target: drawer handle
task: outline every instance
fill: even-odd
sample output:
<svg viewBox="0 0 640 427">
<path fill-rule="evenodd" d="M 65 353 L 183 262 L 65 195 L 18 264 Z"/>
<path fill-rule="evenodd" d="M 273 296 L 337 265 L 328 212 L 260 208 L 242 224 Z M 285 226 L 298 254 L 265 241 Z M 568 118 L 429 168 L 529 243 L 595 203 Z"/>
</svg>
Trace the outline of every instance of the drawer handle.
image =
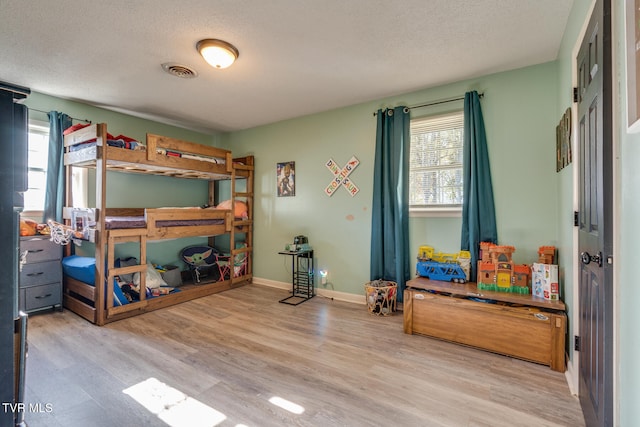
<svg viewBox="0 0 640 427">
<path fill-rule="evenodd" d="M 533 315 L 537 318 L 537 319 L 545 321 L 549 319 L 549 317 L 541 313 L 537 313 Z"/>
<path fill-rule="evenodd" d="M 50 293 L 48 294 L 37 296 L 34 297 L 37 299 L 43 299 L 51 297 L 53 295 Z"/>
<path fill-rule="evenodd" d="M 26 252 L 31 253 L 36 253 L 41 252 L 44 250 L 42 249 L 37 249 L 33 250 L 29 250 Z"/>
<path fill-rule="evenodd" d="M 35 273 L 28 273 L 27 276 L 38 276 L 44 274 L 44 272 L 39 272 Z"/>
</svg>

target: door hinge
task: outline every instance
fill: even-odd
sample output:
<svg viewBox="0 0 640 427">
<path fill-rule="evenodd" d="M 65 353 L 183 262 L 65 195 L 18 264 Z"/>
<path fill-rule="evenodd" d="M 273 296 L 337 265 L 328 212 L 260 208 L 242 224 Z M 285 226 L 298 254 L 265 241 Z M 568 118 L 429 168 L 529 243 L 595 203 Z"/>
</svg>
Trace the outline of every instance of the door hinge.
<svg viewBox="0 0 640 427">
<path fill-rule="evenodd" d="M 578 211 L 574 211 L 573 220 L 573 225 L 575 226 L 579 226 L 579 213 Z"/>
<path fill-rule="evenodd" d="M 574 350 L 579 352 L 580 350 L 580 337 L 576 335 L 574 337 Z"/>
<path fill-rule="evenodd" d="M 575 87 L 573 89 L 573 102 L 576 103 L 577 103 L 579 98 L 578 97 L 578 89 L 579 88 Z"/>
</svg>

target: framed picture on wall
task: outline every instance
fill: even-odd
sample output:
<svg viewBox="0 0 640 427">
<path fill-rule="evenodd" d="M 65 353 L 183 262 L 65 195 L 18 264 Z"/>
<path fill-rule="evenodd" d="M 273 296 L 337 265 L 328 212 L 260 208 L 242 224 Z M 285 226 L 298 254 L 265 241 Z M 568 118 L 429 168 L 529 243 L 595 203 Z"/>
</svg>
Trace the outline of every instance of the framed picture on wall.
<svg viewBox="0 0 640 427">
<path fill-rule="evenodd" d="M 276 179 L 277 189 L 277 197 L 286 197 L 295 196 L 295 161 L 290 161 L 288 162 L 277 163 Z"/>
<path fill-rule="evenodd" d="M 627 105 L 628 121 L 627 126 L 629 132 L 640 132 L 640 0 L 626 0 L 626 50 L 627 72 Z"/>
</svg>

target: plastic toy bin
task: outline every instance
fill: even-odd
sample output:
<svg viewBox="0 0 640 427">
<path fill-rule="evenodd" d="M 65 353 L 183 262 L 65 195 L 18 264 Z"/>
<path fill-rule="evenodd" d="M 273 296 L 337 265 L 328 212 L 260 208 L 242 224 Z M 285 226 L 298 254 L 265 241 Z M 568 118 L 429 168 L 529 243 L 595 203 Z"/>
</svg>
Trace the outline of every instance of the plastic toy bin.
<svg viewBox="0 0 640 427">
<path fill-rule="evenodd" d="M 384 316 L 392 314 L 396 311 L 397 283 L 395 282 L 383 280 L 376 280 L 368 282 L 364 285 L 366 302 L 368 310 L 371 314 L 382 315 Z"/>
</svg>

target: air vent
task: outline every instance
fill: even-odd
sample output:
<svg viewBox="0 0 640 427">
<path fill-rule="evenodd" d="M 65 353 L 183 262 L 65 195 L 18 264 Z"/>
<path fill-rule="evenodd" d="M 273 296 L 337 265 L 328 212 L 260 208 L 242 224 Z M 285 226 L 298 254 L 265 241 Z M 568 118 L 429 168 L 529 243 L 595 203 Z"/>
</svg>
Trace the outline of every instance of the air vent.
<svg viewBox="0 0 640 427">
<path fill-rule="evenodd" d="M 194 78 L 198 75 L 196 71 L 186 66 L 180 64 L 174 63 L 163 63 L 162 67 L 165 72 L 174 76 L 182 78 Z"/>
</svg>

